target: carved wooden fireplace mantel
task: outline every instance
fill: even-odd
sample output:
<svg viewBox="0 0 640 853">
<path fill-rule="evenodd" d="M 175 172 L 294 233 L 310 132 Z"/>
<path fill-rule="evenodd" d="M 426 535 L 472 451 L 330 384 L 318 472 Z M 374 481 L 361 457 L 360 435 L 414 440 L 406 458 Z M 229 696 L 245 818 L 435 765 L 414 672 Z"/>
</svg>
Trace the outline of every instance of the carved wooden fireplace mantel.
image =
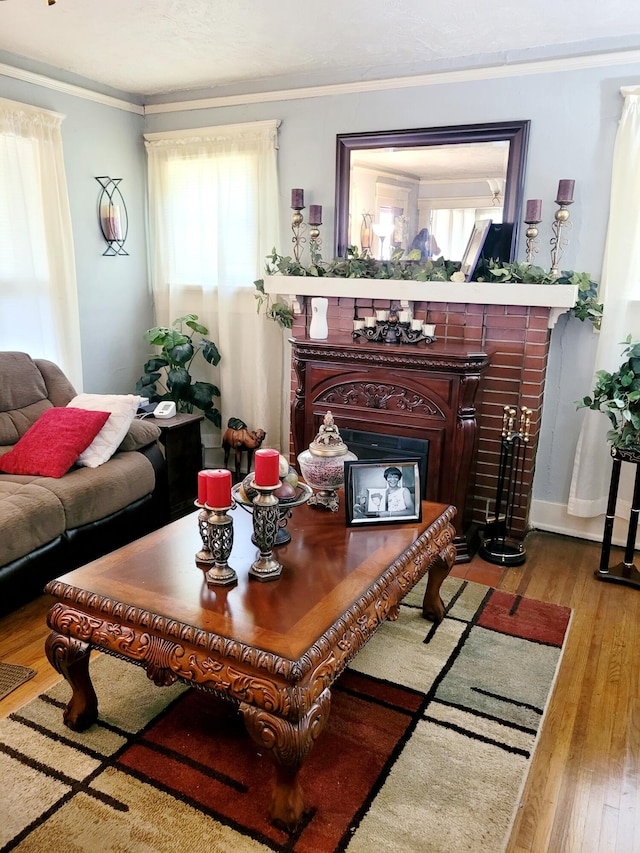
<svg viewBox="0 0 640 853">
<path fill-rule="evenodd" d="M 339 428 L 362 430 L 384 435 L 400 435 L 429 441 L 426 499 L 455 505 L 459 510 L 455 522 L 458 563 L 469 559 L 465 533 L 470 521 L 469 493 L 477 439 L 476 416 L 476 396 L 480 380 L 489 363 L 488 354 L 461 343 L 437 342 L 429 346 L 394 346 L 353 339 L 343 332 L 320 341 L 298 336 L 292 339 L 293 368 L 298 382 L 292 402 L 292 429 L 295 455 L 301 453 L 314 438 L 327 410 L 331 410 Z"/>
</svg>

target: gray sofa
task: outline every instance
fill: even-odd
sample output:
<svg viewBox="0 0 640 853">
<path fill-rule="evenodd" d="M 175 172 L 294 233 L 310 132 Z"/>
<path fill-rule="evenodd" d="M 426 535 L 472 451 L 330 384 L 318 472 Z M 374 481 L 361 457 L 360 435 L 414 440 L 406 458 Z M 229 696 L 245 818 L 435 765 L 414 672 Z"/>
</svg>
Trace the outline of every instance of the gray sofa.
<svg viewBox="0 0 640 853">
<path fill-rule="evenodd" d="M 166 478 L 164 459 L 157 442 L 160 432 L 156 424 L 134 420 L 118 449 L 108 461 L 96 468 L 74 466 L 60 478 L 0 473 L 0 613 L 6 613 L 41 593 L 49 580 L 136 538 L 165 523 L 167 519 Z M 65 405 L 75 397 L 75 390 L 60 369 L 50 361 L 33 359 L 25 353 L 0 351 L 0 458 L 9 451 L 47 408 Z"/>
</svg>

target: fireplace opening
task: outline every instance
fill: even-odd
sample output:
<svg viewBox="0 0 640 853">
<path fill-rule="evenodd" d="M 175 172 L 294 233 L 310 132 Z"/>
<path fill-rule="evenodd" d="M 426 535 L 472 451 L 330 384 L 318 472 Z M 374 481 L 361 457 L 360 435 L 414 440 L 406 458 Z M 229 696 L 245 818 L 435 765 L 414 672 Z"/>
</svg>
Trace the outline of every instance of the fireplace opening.
<svg viewBox="0 0 640 853">
<path fill-rule="evenodd" d="M 429 441 L 425 439 L 417 439 L 399 436 L 380 434 L 340 427 L 340 433 L 343 440 L 351 451 L 356 454 L 359 460 L 367 460 L 391 458 L 401 459 L 418 457 L 418 464 L 422 486 L 422 500 L 426 499 Z"/>
</svg>

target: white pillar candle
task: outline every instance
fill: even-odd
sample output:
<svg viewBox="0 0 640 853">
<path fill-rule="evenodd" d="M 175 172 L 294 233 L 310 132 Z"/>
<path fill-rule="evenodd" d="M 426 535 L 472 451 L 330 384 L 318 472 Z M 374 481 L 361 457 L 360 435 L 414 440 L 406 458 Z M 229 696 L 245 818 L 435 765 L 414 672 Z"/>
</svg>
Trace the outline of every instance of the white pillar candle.
<svg viewBox="0 0 640 853">
<path fill-rule="evenodd" d="M 385 310 L 377 310 L 376 313 L 376 317 L 377 321 L 381 322 L 385 322 L 388 318 L 388 312 Z"/>
<path fill-rule="evenodd" d="M 375 327 L 376 323 L 376 318 L 373 316 L 367 316 L 364 321 L 365 327 L 369 327 L 370 328 Z"/>
<path fill-rule="evenodd" d="M 419 319 L 413 319 L 411 322 L 411 326 L 412 330 L 417 331 L 422 331 L 423 322 Z"/>
<path fill-rule="evenodd" d="M 410 322 L 411 316 L 410 312 L 406 310 L 403 310 L 399 312 L 399 322 L 404 323 L 408 323 Z"/>
<path fill-rule="evenodd" d="M 423 334 L 428 337 L 434 337 L 435 333 L 435 324 L 430 324 L 424 323 L 422 327 Z"/>
<path fill-rule="evenodd" d="M 365 320 L 361 319 L 354 319 L 353 322 L 353 330 L 355 331 L 360 330 L 365 328 Z"/>
</svg>

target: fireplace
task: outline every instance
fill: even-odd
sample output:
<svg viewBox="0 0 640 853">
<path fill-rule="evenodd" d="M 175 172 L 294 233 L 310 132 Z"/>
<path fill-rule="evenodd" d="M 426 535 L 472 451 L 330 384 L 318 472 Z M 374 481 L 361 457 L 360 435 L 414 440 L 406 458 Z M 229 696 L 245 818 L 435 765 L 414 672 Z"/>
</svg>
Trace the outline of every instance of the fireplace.
<svg viewBox="0 0 640 853">
<path fill-rule="evenodd" d="M 477 443 L 475 399 L 481 377 L 490 363 L 485 353 L 458 343 L 439 342 L 428 347 L 392 346 L 359 339 L 354 341 L 350 335 L 337 333 L 322 341 L 301 337 L 292 341 L 296 385 L 292 407 L 293 452 L 296 456 L 310 444 L 329 409 L 344 437 L 350 430 L 376 433 L 388 445 L 398 445 L 400 437 L 414 443 L 428 442 L 428 467 L 424 497 L 429 500 L 456 506 L 456 544 L 459 562 L 469 560 L 466 532 L 470 523 L 470 487 Z"/>
<path fill-rule="evenodd" d="M 495 501 L 500 455 L 503 408 L 526 406 L 532 410 L 531 432 L 522 485 L 522 496 L 514 511 L 512 533 L 521 538 L 527 532 L 539 426 L 541 421 L 550 331 L 557 318 L 575 303 L 578 288 L 568 286 L 506 284 L 417 282 L 273 277 L 265 278 L 265 289 L 271 294 L 298 293 L 297 297 L 289 297 L 296 311 L 292 333 L 294 341 L 304 341 L 318 349 L 330 348 L 334 339 L 350 342 L 354 316 L 363 317 L 378 309 L 388 309 L 402 300 L 413 309 L 414 315 L 436 325 L 437 343 L 431 346 L 384 345 L 379 363 L 386 364 L 386 380 L 394 378 L 397 363 L 418 349 L 435 352 L 437 347 L 457 346 L 471 353 L 484 353 L 486 362 L 473 404 L 473 418 L 477 433 L 466 493 L 453 503 L 475 525 L 483 527 Z M 329 299 L 328 322 L 330 332 L 327 341 L 308 342 L 308 296 L 325 294 Z M 291 394 L 294 420 L 301 378 L 296 368 L 294 343 Z M 366 406 L 365 415 L 356 423 L 345 423 L 341 412 L 336 418 L 338 425 L 373 431 Z M 441 455 L 437 443 L 432 441 L 429 450 L 429 480 L 433 480 L 433 460 Z M 295 425 L 292 421 L 291 454 L 295 452 Z M 373 345 L 363 341 L 359 353 Z M 399 432 L 388 427 L 387 433 Z"/>
</svg>

